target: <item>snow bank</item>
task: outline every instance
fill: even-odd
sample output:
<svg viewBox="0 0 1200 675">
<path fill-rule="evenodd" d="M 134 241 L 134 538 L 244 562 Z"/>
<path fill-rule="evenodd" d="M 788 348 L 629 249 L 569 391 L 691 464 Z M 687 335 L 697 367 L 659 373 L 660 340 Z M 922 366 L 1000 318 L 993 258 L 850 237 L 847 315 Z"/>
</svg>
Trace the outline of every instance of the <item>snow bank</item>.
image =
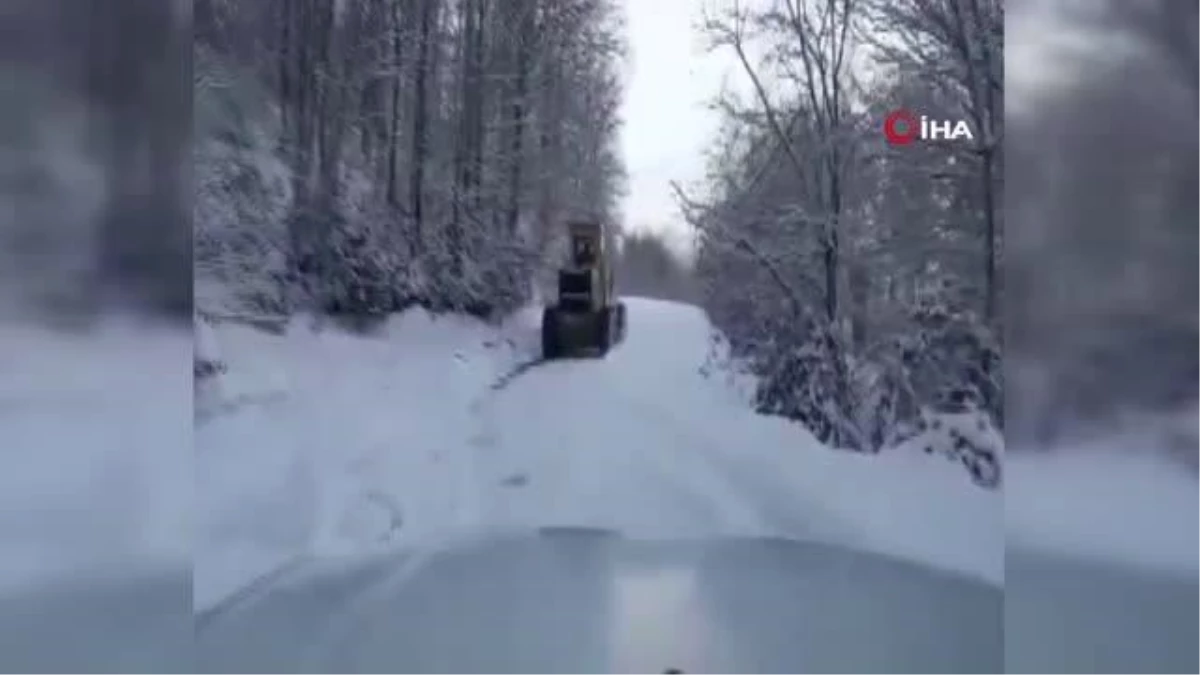
<svg viewBox="0 0 1200 675">
<path fill-rule="evenodd" d="M 1003 578 L 1003 493 L 975 486 L 962 466 L 941 456 L 905 449 L 874 456 L 827 448 L 799 423 L 755 414 L 746 403 L 745 385 L 731 387 L 721 375 L 703 376 L 701 366 L 709 346 L 709 325 L 699 309 L 672 303 L 637 300 L 641 345 L 609 358 L 629 358 L 649 362 L 626 370 L 640 375 L 627 381 L 627 391 L 649 404 L 659 400 L 658 413 L 671 419 L 695 447 L 709 449 L 703 455 L 744 494 L 754 495 L 778 533 L 794 537 L 812 537 L 920 561 L 997 582 Z"/>
<path fill-rule="evenodd" d="M 195 431 L 201 544 L 195 561 L 195 603 L 201 609 L 253 578 L 301 555 L 337 555 L 415 540 L 454 529 L 459 518 L 464 460 L 470 403 L 510 364 L 524 357 L 529 346 L 508 338 L 509 333 L 460 317 L 437 317 L 416 309 L 396 318 L 370 337 L 354 336 L 305 318 L 295 319 L 284 337 L 233 324 L 218 325 L 206 340 L 208 352 L 219 351 L 228 371 L 220 376 L 212 417 L 198 420 Z"/>
<path fill-rule="evenodd" d="M 1187 575 L 1193 578 L 1200 573 L 1200 517 L 1197 506 L 1200 486 L 1195 475 L 1183 469 L 1164 452 L 1144 451 L 1143 445 L 1158 443 L 1158 439 L 1132 435 L 1055 448 L 1053 452 L 1011 453 L 1007 460 L 1008 481 L 1005 494 L 1007 545 L 1085 557 L 1111 560 L 1153 571 Z"/>
<path fill-rule="evenodd" d="M 190 372 L 187 365 L 193 342 L 188 331 L 114 320 L 92 333 L 70 335 L 26 326 L 0 325 L 0 488 L 0 591 L 40 583 L 55 583 L 105 568 L 168 565 L 185 570 L 191 551 L 192 464 Z"/>
<path fill-rule="evenodd" d="M 924 452 L 898 450 L 878 455 L 859 454 L 825 447 L 801 425 L 781 418 L 758 416 L 748 409 L 726 407 L 718 413 L 714 406 L 698 417 L 713 420 L 719 413 L 721 424 L 696 430 L 695 439 L 711 449 L 706 455 L 720 473 L 739 485 L 739 490 L 752 495 L 771 514 L 775 531 L 785 536 L 818 539 L 908 559 L 999 583 L 1003 581 L 1003 492 L 977 487 L 959 464 Z"/>
</svg>

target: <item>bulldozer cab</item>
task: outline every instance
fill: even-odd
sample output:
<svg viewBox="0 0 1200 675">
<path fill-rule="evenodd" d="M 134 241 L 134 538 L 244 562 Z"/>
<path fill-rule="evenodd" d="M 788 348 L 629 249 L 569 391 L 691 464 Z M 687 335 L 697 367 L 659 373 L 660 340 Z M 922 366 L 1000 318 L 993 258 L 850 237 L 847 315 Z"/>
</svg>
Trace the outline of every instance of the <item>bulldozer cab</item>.
<svg viewBox="0 0 1200 675">
<path fill-rule="evenodd" d="M 601 251 L 603 244 L 602 230 L 598 223 L 590 223 L 576 222 L 569 225 L 569 232 L 571 251 L 571 262 L 575 267 L 588 268 L 596 266 L 600 261 Z"/>
<path fill-rule="evenodd" d="M 575 266 L 582 267 L 589 267 L 594 265 L 597 260 L 597 256 L 595 242 L 590 237 L 582 236 L 574 236 L 572 244 L 573 254 L 572 259 Z"/>
</svg>

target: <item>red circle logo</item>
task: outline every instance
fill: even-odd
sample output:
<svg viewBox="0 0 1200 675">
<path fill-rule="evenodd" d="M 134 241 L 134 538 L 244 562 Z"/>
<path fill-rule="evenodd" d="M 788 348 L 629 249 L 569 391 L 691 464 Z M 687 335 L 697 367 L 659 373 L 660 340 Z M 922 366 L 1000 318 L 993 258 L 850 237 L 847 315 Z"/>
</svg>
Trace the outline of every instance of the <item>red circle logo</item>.
<svg viewBox="0 0 1200 675">
<path fill-rule="evenodd" d="M 902 109 L 891 112 L 885 119 L 883 125 L 884 134 L 888 142 L 893 145 L 908 145 L 919 137 L 919 121 L 911 112 Z"/>
</svg>

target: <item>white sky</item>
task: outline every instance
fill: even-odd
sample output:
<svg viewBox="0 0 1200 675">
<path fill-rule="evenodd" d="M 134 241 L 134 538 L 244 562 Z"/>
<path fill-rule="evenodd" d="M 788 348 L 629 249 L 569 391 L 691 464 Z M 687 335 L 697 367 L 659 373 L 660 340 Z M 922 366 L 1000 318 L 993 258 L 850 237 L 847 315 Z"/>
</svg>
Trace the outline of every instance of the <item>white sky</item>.
<svg viewBox="0 0 1200 675">
<path fill-rule="evenodd" d="M 622 147 L 629 175 L 629 193 L 624 203 L 625 225 L 629 230 L 650 229 L 666 232 L 681 238 L 690 236 L 674 203 L 668 181 L 677 180 L 686 185 L 703 177 L 705 150 L 717 132 L 717 117 L 704 107 L 720 90 L 724 73 L 734 64 L 726 54 L 706 56 L 696 27 L 701 17 L 702 3 L 698 0 L 624 0 L 631 58 L 626 71 L 626 95 L 623 106 Z"/>
</svg>

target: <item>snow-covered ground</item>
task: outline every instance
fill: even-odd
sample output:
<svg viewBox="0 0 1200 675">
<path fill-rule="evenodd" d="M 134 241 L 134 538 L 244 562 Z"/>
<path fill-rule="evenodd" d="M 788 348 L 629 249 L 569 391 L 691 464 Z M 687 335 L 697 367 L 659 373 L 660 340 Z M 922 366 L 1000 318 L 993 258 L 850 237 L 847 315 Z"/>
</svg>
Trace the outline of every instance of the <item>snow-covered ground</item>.
<svg viewBox="0 0 1200 675">
<path fill-rule="evenodd" d="M 499 330 L 463 318 L 433 318 L 418 310 L 396 318 L 372 337 L 354 337 L 333 328 L 317 331 L 298 319 L 285 337 L 226 323 L 198 334 L 200 351 L 220 350 L 229 367 L 212 389 L 195 390 L 195 422 L 187 366 L 194 336 L 178 330 L 119 320 L 81 336 L 10 325 L 0 326 L 0 543 L 0 594 L 112 568 L 183 566 L 193 553 L 196 608 L 202 609 L 281 565 L 314 556 L 358 555 L 378 547 L 420 545 L 464 534 L 536 525 L 595 525 L 653 538 L 768 533 L 828 539 L 900 555 L 994 580 L 1002 579 L 1005 544 L 1107 559 L 1197 576 L 1196 477 L 1145 453 L 1124 452 L 1135 439 L 1044 455 L 1010 454 L 1002 493 L 973 486 L 961 467 L 940 457 L 899 451 L 872 458 L 827 450 L 796 424 L 752 414 L 721 378 L 701 375 L 708 329 L 699 311 L 674 304 L 634 301 L 629 339 L 604 359 L 542 364 L 508 380 L 504 376 L 536 353 L 536 316 L 523 314 Z"/>
<path fill-rule="evenodd" d="M 700 374 L 709 344 L 709 326 L 698 309 L 677 304 L 632 299 L 629 338 L 602 360 L 571 360 L 537 365 L 510 379 L 503 376 L 536 355 L 536 315 L 520 315 L 499 330 L 462 318 L 434 318 L 421 311 L 408 312 L 369 337 L 354 337 L 332 328 L 316 332 L 301 320 L 283 337 L 228 323 L 201 330 L 203 350 L 219 350 L 229 369 L 210 390 L 198 392 L 196 433 L 199 538 L 195 570 L 195 602 L 201 610 L 277 567 L 311 556 L 354 555 L 382 546 L 418 545 L 460 535 L 546 525 L 599 526 L 637 537 L 668 538 L 731 534 L 771 534 L 833 541 L 916 559 L 998 582 L 1003 576 L 1004 538 L 1002 493 L 973 486 L 962 467 L 936 456 L 904 451 L 872 457 L 828 450 L 796 423 L 755 415 L 721 379 Z"/>
<path fill-rule="evenodd" d="M 24 325 L 0 324 L 0 519 L 0 594 L 81 579 L 95 573 L 129 572 L 132 566 L 144 566 L 156 573 L 174 567 L 184 583 L 192 543 L 190 521 L 192 505 L 191 375 L 187 366 L 193 337 L 186 329 L 172 329 L 131 320 L 112 320 L 93 332 L 72 335 Z"/>
<path fill-rule="evenodd" d="M 1135 434 L 1057 448 L 1052 453 L 1034 454 L 1012 453 L 1007 460 L 1005 493 L 1006 545 L 1010 552 L 1021 547 L 1081 558 L 1116 561 L 1127 567 L 1196 580 L 1200 575 L 1200 536 L 1197 476 L 1154 445 L 1162 442 L 1152 435 Z"/>
</svg>

